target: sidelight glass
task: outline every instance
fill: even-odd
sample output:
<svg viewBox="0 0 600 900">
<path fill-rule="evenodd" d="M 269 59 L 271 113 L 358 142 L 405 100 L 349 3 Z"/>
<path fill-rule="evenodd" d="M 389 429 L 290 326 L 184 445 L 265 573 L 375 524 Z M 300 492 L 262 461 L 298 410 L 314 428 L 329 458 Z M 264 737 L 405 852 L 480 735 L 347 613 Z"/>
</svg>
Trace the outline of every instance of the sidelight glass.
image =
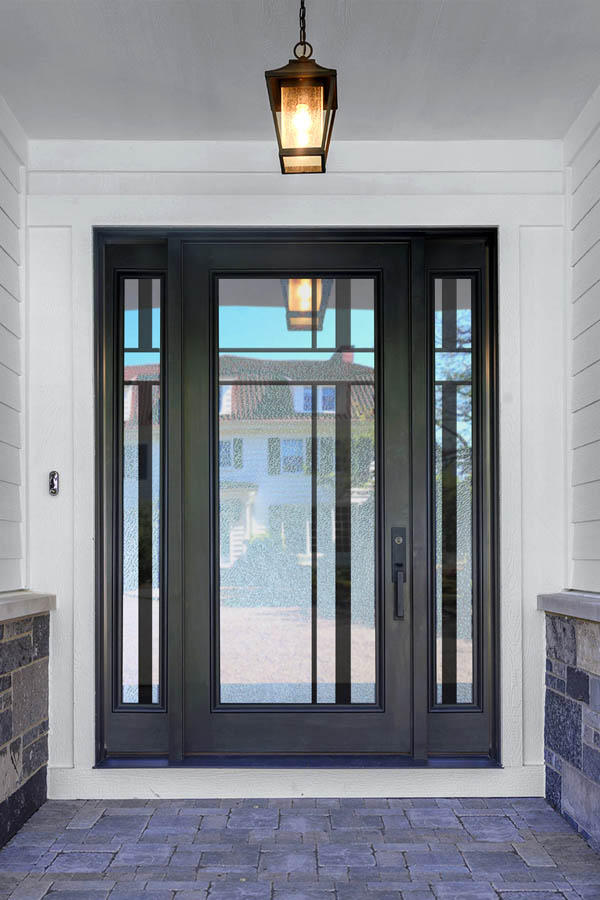
<svg viewBox="0 0 600 900">
<path fill-rule="evenodd" d="M 242 704 L 329 704 L 374 703 L 376 699 L 375 534 L 376 528 L 374 283 L 372 279 L 323 279 L 323 287 L 314 297 L 320 308 L 309 313 L 310 329 L 302 330 L 288 314 L 287 279 L 222 278 L 219 282 L 218 500 L 220 585 L 218 603 L 220 702 Z M 235 465 L 235 444 L 243 448 Z"/>
<path fill-rule="evenodd" d="M 161 514 L 161 300 L 162 284 L 159 278 L 125 278 L 122 282 L 122 352 L 123 356 L 122 419 L 122 590 L 120 611 L 121 631 L 121 703 L 158 705 L 161 701 L 160 668 L 159 664 L 161 635 L 160 548 Z"/>
<path fill-rule="evenodd" d="M 435 638 L 436 704 L 451 705 L 473 703 L 474 650 L 473 561 L 473 464 L 472 305 L 473 281 L 469 278 L 446 277 L 434 279 L 435 383 L 434 397 L 435 571 Z"/>
</svg>

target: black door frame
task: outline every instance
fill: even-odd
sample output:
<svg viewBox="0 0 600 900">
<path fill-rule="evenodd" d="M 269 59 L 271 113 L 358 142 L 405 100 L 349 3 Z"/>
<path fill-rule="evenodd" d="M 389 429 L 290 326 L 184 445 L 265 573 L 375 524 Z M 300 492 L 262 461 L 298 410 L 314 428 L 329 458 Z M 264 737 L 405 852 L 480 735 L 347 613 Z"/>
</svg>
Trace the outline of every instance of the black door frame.
<svg viewBox="0 0 600 900">
<path fill-rule="evenodd" d="M 434 709 L 430 701 L 431 567 L 431 541 L 414 542 L 411 566 L 415 592 L 428 598 L 428 614 L 412 624 L 413 659 L 422 661 L 421 677 L 413 677 L 413 752 L 411 758 L 336 757 L 335 765 L 499 765 L 498 579 L 497 522 L 497 372 L 496 229 L 229 228 L 173 230 L 175 229 L 94 229 L 96 338 L 96 423 L 98 447 L 96 471 L 97 717 L 97 761 L 99 765 L 229 765 L 333 765 L 333 757 L 273 758 L 183 758 L 183 665 L 176 660 L 175 647 L 181 647 L 184 634 L 183 611 L 183 567 L 179 549 L 183 536 L 183 509 L 166 498 L 163 514 L 171 539 L 163 557 L 169 585 L 166 628 L 168 668 L 166 705 L 160 709 L 115 710 L 113 687 L 113 562 L 115 507 L 110 486 L 114 480 L 114 447 L 113 406 L 115 361 L 111 345 L 114 333 L 114 270 L 161 274 L 167 280 L 166 327 L 168 338 L 165 358 L 170 399 L 163 419 L 165 450 L 171 461 L 182 459 L 182 315 L 182 241 L 216 243 L 258 241 L 411 243 L 412 349 L 427 341 L 428 315 L 428 281 L 432 271 L 460 271 L 461 265 L 440 266 L 438 259 L 428 264 L 429 248 L 445 239 L 457 249 L 478 241 L 486 258 L 480 295 L 482 350 L 479 379 L 483 388 L 480 478 L 485 505 L 477 519 L 478 542 L 483 547 L 480 588 L 486 592 L 487 615 L 479 675 L 484 684 L 489 752 L 475 754 L 445 747 L 443 718 L 460 739 L 474 722 L 468 712 Z M 430 361 L 420 352 L 421 371 L 412 370 L 411 382 L 413 479 L 429 485 L 431 455 L 414 452 L 430 429 Z M 416 534 L 425 533 L 429 507 L 411 505 Z M 170 465 L 168 493 L 181 495 L 182 465 Z"/>
</svg>

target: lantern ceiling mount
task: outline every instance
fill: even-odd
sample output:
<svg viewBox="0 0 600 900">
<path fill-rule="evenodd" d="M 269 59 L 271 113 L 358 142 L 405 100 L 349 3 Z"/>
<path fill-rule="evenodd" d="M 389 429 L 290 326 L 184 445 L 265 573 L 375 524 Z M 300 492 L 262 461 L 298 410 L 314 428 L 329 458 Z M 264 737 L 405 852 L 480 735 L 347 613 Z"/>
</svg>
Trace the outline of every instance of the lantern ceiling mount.
<svg viewBox="0 0 600 900">
<path fill-rule="evenodd" d="M 294 47 L 294 56 L 298 59 L 309 59 L 312 55 L 313 51 L 313 47 L 306 39 L 306 17 L 305 0 L 300 0 L 299 21 L 300 39 Z M 302 52 L 297 52 L 301 48 Z"/>
<path fill-rule="evenodd" d="M 337 106 L 337 71 L 319 65 L 312 57 L 313 48 L 306 38 L 306 19 L 305 0 L 300 0 L 300 39 L 293 49 L 294 57 L 283 67 L 265 72 L 268 94 L 277 137 L 282 174 L 324 173 Z"/>
</svg>

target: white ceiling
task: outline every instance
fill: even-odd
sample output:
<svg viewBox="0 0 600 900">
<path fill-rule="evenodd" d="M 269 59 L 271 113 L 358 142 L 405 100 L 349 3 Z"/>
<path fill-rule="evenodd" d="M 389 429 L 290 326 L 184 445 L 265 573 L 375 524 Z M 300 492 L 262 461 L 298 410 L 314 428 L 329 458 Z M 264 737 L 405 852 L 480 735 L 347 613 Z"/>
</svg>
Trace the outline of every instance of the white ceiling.
<svg viewBox="0 0 600 900">
<path fill-rule="evenodd" d="M 0 90 L 31 138 L 179 139 L 269 139 L 273 134 L 262 71 L 285 63 L 297 38 L 297 0 L 0 0 Z M 425 140 L 434 139 L 561 138 L 600 81 L 600 0 L 307 0 L 308 33 L 318 62 L 338 69 L 340 108 L 334 136 L 339 139 Z"/>
</svg>

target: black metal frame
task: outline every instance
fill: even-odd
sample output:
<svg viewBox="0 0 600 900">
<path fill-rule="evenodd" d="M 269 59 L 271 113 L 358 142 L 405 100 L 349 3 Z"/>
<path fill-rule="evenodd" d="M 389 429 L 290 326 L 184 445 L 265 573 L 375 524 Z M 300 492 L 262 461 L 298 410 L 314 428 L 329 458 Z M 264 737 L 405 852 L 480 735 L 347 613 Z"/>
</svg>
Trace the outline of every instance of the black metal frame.
<svg viewBox="0 0 600 900">
<path fill-rule="evenodd" d="M 433 583 L 431 588 L 429 636 L 430 672 L 428 728 L 430 757 L 459 752 L 461 736 L 470 731 L 481 747 L 489 740 L 489 756 L 499 760 L 499 666 L 498 495 L 497 450 L 498 446 L 497 353 L 496 240 L 490 239 L 481 246 L 474 260 L 472 250 L 455 235 L 442 241 L 430 243 L 426 257 L 427 299 L 429 328 L 428 353 L 433 357 L 433 284 L 435 278 L 470 277 L 475 287 L 472 299 L 473 474 L 473 540 L 474 690 L 472 704 L 437 704 L 434 693 L 435 636 Z M 429 434 L 433 434 L 433 359 L 429 360 L 428 404 Z M 430 534 L 430 548 L 434 548 L 433 519 Z M 449 741 L 450 728 L 448 722 L 455 726 Z M 433 459 L 429 458 L 429 467 L 433 472 Z"/>
<path fill-rule="evenodd" d="M 482 642 L 487 648 L 480 662 L 485 691 L 485 743 L 465 752 L 439 739 L 451 725 L 460 738 L 473 730 L 472 713 L 483 709 L 435 708 L 431 703 L 430 621 L 423 617 L 412 623 L 413 659 L 429 658 L 427 678 L 413 679 L 413 750 L 411 759 L 395 756 L 303 756 L 315 764 L 356 765 L 404 765 L 494 765 L 498 764 L 499 722 L 497 547 L 497 455 L 496 232 L 492 229 L 428 229 L 417 231 L 398 229 L 198 229 L 179 231 L 164 229 L 98 229 L 94 230 L 96 327 L 96 425 L 98 448 L 96 471 L 97 697 L 97 764 L 124 764 L 128 758 L 142 764 L 259 765 L 281 765 L 281 755 L 246 756 L 217 754 L 192 761 L 184 758 L 184 662 L 175 660 L 175 649 L 182 646 L 185 635 L 183 620 L 183 510 L 168 497 L 181 494 L 183 444 L 182 435 L 184 380 L 182 354 L 182 241 L 245 243 L 251 241 L 293 241 L 299 244 L 318 241 L 404 243 L 411 244 L 412 322 L 410 340 L 414 354 L 411 381 L 412 426 L 410 440 L 414 491 L 428 491 L 432 449 L 428 438 L 426 455 L 420 449 L 430 427 L 430 360 L 420 351 L 428 329 L 428 271 L 436 268 L 456 276 L 460 267 L 455 259 L 439 266 L 431 249 L 446 244 L 456 252 L 474 242 L 480 245 L 486 282 L 482 282 L 481 371 L 488 374 L 479 400 L 484 428 L 479 476 L 482 501 L 480 513 L 474 522 L 484 553 L 479 562 L 488 615 L 482 626 Z M 165 454 L 171 460 L 162 518 L 172 539 L 162 549 L 169 582 L 169 601 L 166 605 L 168 677 L 164 683 L 167 710 L 141 709 L 119 711 L 112 708 L 111 677 L 113 662 L 111 639 L 112 607 L 109 602 L 114 575 L 111 553 L 115 521 L 111 487 L 115 476 L 111 450 L 114 445 L 111 420 L 114 385 L 110 313 L 112 284 L 106 277 L 120 254 L 135 274 L 164 274 L 168 290 L 163 300 L 163 370 L 168 378 L 161 411 Z M 413 590 L 427 593 L 429 618 L 432 614 L 431 542 L 414 541 L 411 547 Z M 429 510 L 411 501 L 414 534 L 419 534 Z M 157 267 L 156 253 L 162 257 Z"/>
</svg>

